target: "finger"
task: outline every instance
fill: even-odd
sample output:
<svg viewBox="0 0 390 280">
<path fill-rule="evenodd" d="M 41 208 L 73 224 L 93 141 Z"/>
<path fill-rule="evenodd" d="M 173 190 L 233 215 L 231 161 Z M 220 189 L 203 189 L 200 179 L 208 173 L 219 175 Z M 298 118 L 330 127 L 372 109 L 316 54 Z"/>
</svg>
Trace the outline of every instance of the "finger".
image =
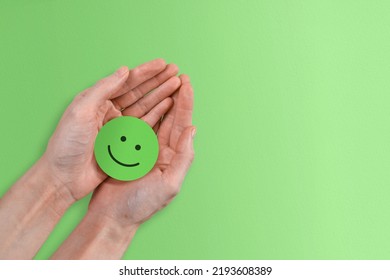
<svg viewBox="0 0 390 280">
<path fill-rule="evenodd" d="M 115 96 L 116 97 L 113 101 L 117 108 L 121 109 L 125 108 L 134 102 L 145 94 L 148 87 L 150 88 L 153 83 L 157 83 L 154 78 L 155 76 L 166 70 L 168 71 L 163 75 L 163 78 L 168 74 L 172 73 L 175 67 L 170 66 L 167 70 L 167 65 L 163 59 L 157 59 L 141 65 L 129 71 L 128 77 L 123 87 L 119 89 Z M 140 86 L 145 83 L 147 85 Z M 152 80 L 152 82 L 147 81 Z"/>
<path fill-rule="evenodd" d="M 152 77 L 138 86 L 124 93 L 113 101 L 114 104 L 117 109 L 122 110 L 130 106 L 145 95 L 165 82 L 169 79 L 177 74 L 179 70 L 175 64 L 168 64 L 162 72 Z"/>
<path fill-rule="evenodd" d="M 158 104 L 143 117 L 141 119 L 148 123 L 151 127 L 153 127 L 158 123 L 160 122 L 162 116 L 171 108 L 173 104 L 173 99 L 168 97 L 162 101 Z"/>
<path fill-rule="evenodd" d="M 176 152 L 169 165 L 164 172 L 164 176 L 170 180 L 170 184 L 173 188 L 177 188 L 176 193 L 179 190 L 184 178 L 188 171 L 191 165 L 194 158 L 193 139 L 196 132 L 196 127 L 190 126 L 185 128 L 178 141 L 175 151 Z"/>
<path fill-rule="evenodd" d="M 93 101 L 99 102 L 104 101 L 109 99 L 124 85 L 129 73 L 127 66 L 122 66 L 124 67 L 119 68 L 116 72 L 109 76 L 100 80 L 93 86 L 86 90 L 81 96 L 87 98 L 88 102 Z"/>
<path fill-rule="evenodd" d="M 123 111 L 122 114 L 125 115 L 137 117 L 139 118 L 143 116 L 148 112 L 155 106 L 167 97 L 171 96 L 174 91 L 179 88 L 181 82 L 178 77 L 174 76 L 154 90 L 153 92 L 140 99 L 135 103 Z"/>
<path fill-rule="evenodd" d="M 166 67 L 166 62 L 162 59 L 159 58 L 145 63 L 138 66 L 134 68 L 129 71 L 129 75 L 127 80 L 123 87 L 119 92 L 118 96 L 127 92 L 133 89 L 139 85 L 153 77 L 164 70 Z"/>
<path fill-rule="evenodd" d="M 169 146 L 173 148 L 176 147 L 179 138 L 185 128 L 192 125 L 193 98 L 193 91 L 188 75 L 181 75 L 180 78 L 182 82 L 175 104 L 176 107 L 175 112 L 174 119 L 169 140 Z"/>
<path fill-rule="evenodd" d="M 174 117 L 177 105 L 176 104 L 178 89 L 171 97 L 173 101 L 173 105 L 168 112 L 163 116 L 158 133 L 158 140 L 160 145 L 163 146 L 168 146 L 171 132 L 174 120 Z"/>
<path fill-rule="evenodd" d="M 158 135 L 158 131 L 161 123 L 161 117 L 160 119 L 155 125 L 153 128 L 153 129 L 156 135 L 157 133 Z"/>
<path fill-rule="evenodd" d="M 158 137 L 160 145 L 164 146 L 168 146 L 169 144 L 170 136 L 171 134 L 174 121 L 174 118 L 177 106 L 177 100 L 180 88 L 172 95 L 173 103 L 174 103 L 172 107 L 168 112 L 168 113 L 163 116 L 158 133 Z"/>
</svg>

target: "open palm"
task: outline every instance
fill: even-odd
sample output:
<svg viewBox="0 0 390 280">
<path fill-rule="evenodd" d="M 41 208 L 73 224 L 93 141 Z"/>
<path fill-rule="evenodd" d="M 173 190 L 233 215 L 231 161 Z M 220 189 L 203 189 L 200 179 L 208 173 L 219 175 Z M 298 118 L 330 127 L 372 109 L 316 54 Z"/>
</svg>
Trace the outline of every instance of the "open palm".
<svg viewBox="0 0 390 280">
<path fill-rule="evenodd" d="M 109 217 L 123 224 L 133 225 L 140 224 L 166 205 L 173 199 L 180 189 L 181 185 L 194 157 L 193 146 L 193 137 L 196 129 L 192 126 L 193 92 L 188 76 L 180 75 L 181 86 L 173 95 L 174 105 L 164 117 L 161 122 L 154 125 L 155 132 L 157 132 L 160 150 L 157 162 L 153 169 L 145 176 L 135 181 L 124 182 L 115 180 L 111 178 L 106 179 L 95 191 L 89 206 L 90 210 Z"/>
<path fill-rule="evenodd" d="M 167 65 L 162 59 L 156 59 L 135 68 L 129 71 L 127 67 L 123 67 L 113 74 L 101 80 L 78 95 L 66 110 L 49 142 L 47 149 L 43 157 L 47 160 L 50 171 L 59 183 L 58 185 L 67 189 L 75 200 L 81 199 L 108 177 L 97 166 L 93 151 L 95 138 L 101 127 L 110 119 L 124 115 L 133 116 L 143 119 L 152 126 L 159 121 L 160 116 L 166 112 L 172 105 L 172 100 L 169 96 L 180 86 L 180 79 L 175 76 L 178 71 L 177 67 L 171 64 Z"/>
</svg>

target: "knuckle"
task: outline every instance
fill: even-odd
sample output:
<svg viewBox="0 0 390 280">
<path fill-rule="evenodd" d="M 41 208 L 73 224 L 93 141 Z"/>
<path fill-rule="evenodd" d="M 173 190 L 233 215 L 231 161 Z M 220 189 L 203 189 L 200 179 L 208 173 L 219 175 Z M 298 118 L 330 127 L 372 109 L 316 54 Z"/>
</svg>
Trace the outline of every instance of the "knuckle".
<svg viewBox="0 0 390 280">
<path fill-rule="evenodd" d="M 142 75 L 142 71 L 141 68 L 137 67 L 133 69 L 130 71 L 130 72 L 132 76 L 137 77 L 141 75 Z"/>
<path fill-rule="evenodd" d="M 141 89 L 139 88 L 141 87 L 137 87 L 135 88 L 131 91 L 133 95 L 136 99 L 138 99 L 142 98 L 144 94 L 143 93 Z"/>
<path fill-rule="evenodd" d="M 189 168 L 194 160 L 195 158 L 195 153 L 192 149 L 189 153 L 188 151 L 187 158 L 187 166 L 185 167 Z"/>
<path fill-rule="evenodd" d="M 112 102 L 112 104 L 117 111 L 123 111 L 124 108 L 122 107 L 120 103 L 121 103 L 119 99 L 118 100 L 114 100 L 110 101 Z"/>
<path fill-rule="evenodd" d="M 88 120 L 92 118 L 93 115 L 94 117 L 94 113 L 93 109 L 88 106 L 85 106 L 85 104 L 77 103 L 76 103 L 69 107 L 69 115 L 72 119 L 77 120 Z"/>
<path fill-rule="evenodd" d="M 82 101 L 85 96 L 82 92 L 81 94 L 76 95 L 73 99 L 72 103 L 71 103 L 73 107 L 75 104 L 78 104 Z"/>
<path fill-rule="evenodd" d="M 171 183 L 173 184 L 168 185 L 167 190 L 167 196 L 171 199 L 173 198 L 179 193 L 180 189 L 180 185 L 175 183 Z"/>
<path fill-rule="evenodd" d="M 154 88 L 158 86 L 162 83 L 159 78 L 158 76 L 155 76 L 150 79 L 152 84 L 153 89 Z"/>
<path fill-rule="evenodd" d="M 141 117 L 145 115 L 148 111 L 148 109 L 146 105 L 145 106 L 144 102 L 138 101 L 135 108 L 134 113 L 136 117 Z"/>
<path fill-rule="evenodd" d="M 84 90 L 73 98 L 73 103 L 78 103 L 82 100 L 87 96 L 87 90 Z"/>
<path fill-rule="evenodd" d="M 106 78 L 102 79 L 96 82 L 95 86 L 93 87 L 97 88 L 105 86 L 105 85 L 107 82 Z"/>
<path fill-rule="evenodd" d="M 72 107 L 70 111 L 70 115 L 72 118 L 73 119 L 84 119 L 85 113 L 86 112 L 79 107 L 81 106 L 75 106 L 73 107 Z"/>
</svg>

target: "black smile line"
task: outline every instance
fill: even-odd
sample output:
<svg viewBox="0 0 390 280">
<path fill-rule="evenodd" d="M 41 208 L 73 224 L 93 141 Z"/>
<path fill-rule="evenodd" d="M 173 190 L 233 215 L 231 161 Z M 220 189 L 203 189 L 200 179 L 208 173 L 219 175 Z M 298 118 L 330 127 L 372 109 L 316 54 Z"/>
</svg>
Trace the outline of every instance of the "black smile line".
<svg viewBox="0 0 390 280">
<path fill-rule="evenodd" d="M 139 163 L 131 164 L 126 164 L 119 161 L 114 157 L 111 151 L 110 145 L 108 145 L 108 151 L 111 158 L 117 163 L 123 166 L 128 167 L 134 167 L 139 165 Z"/>
</svg>

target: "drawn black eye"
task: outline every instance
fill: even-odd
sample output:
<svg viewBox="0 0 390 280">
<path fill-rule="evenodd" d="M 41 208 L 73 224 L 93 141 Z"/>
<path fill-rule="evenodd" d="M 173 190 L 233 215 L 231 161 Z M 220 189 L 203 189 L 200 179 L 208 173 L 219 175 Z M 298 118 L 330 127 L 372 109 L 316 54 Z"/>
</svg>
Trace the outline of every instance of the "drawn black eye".
<svg viewBox="0 0 390 280">
<path fill-rule="evenodd" d="M 141 146 L 137 144 L 135 147 L 135 148 L 137 151 L 141 149 Z"/>
<path fill-rule="evenodd" d="M 123 136 L 120 138 L 122 142 L 125 142 L 126 141 L 126 137 L 124 136 Z"/>
</svg>

